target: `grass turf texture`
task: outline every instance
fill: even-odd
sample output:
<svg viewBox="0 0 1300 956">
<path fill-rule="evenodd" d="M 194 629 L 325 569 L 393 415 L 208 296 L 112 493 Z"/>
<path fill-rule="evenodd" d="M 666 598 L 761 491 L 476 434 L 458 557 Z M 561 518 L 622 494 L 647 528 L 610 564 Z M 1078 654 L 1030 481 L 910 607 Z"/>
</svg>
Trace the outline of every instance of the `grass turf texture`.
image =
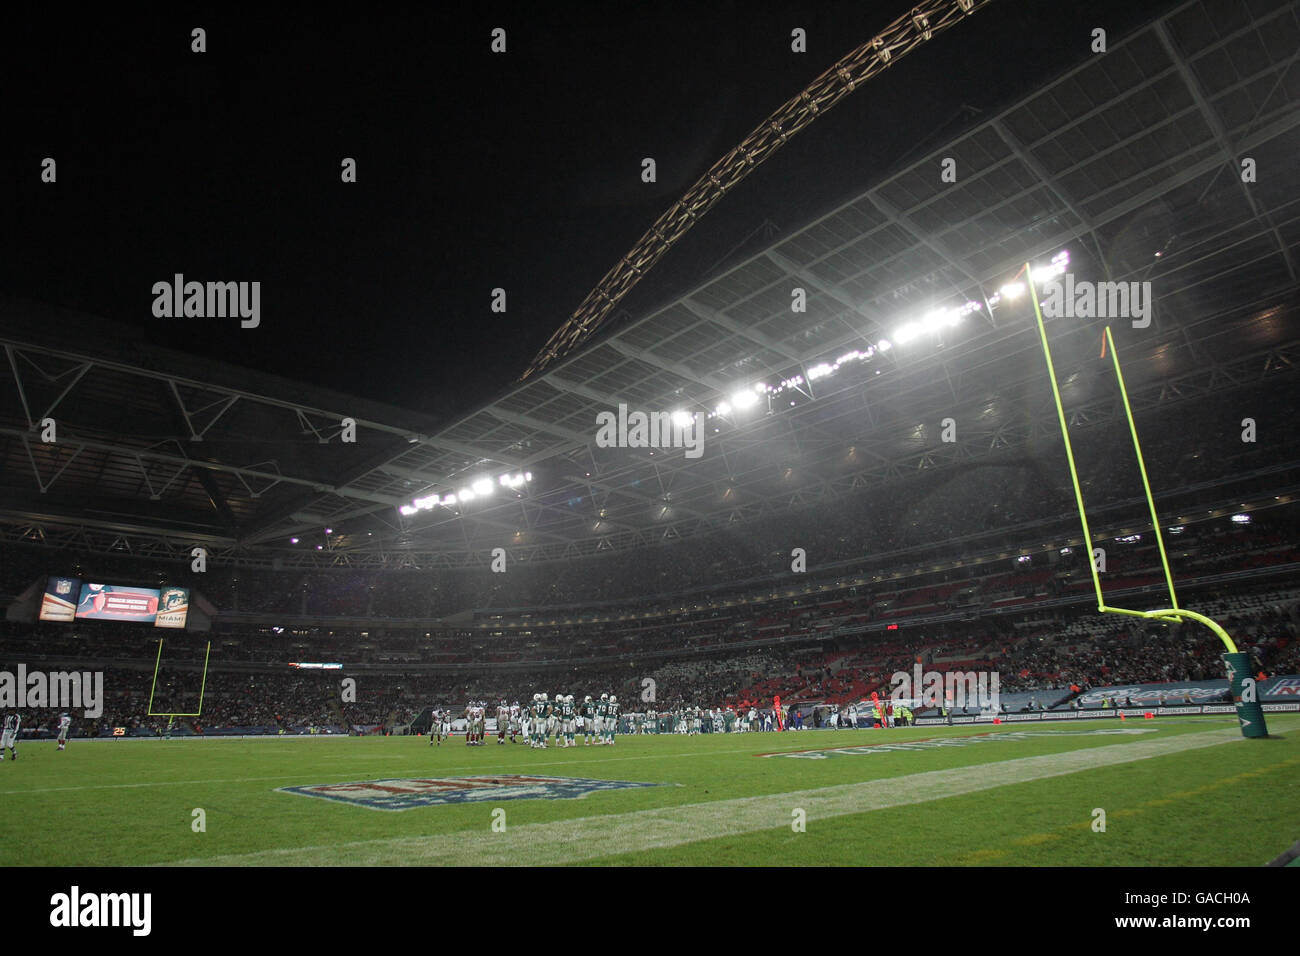
<svg viewBox="0 0 1300 956">
<path fill-rule="evenodd" d="M 621 737 L 617 746 L 535 751 L 523 744 L 467 748 L 460 739 L 432 749 L 425 738 L 74 741 L 60 754 L 51 741 L 23 743 L 18 762 L 0 762 L 0 865 L 116 865 L 213 863 L 220 865 L 444 864 L 777 865 L 1260 865 L 1300 838 L 1300 718 L 1271 714 L 1269 740 L 1241 740 L 1234 718 L 1078 721 L 1025 725 L 702 736 Z M 513 773 L 649 782 L 661 786 L 591 793 L 583 799 L 490 801 L 381 812 L 343 803 L 276 792 L 278 786 Z M 820 760 L 755 754 L 978 737 L 998 739 L 932 749 L 835 755 Z M 505 809 L 506 833 L 491 831 L 493 809 Z M 206 812 L 206 833 L 190 829 L 195 807 Z M 806 833 L 791 830 L 796 807 L 807 814 Z M 1095 808 L 1106 810 L 1106 832 L 1092 830 Z"/>
</svg>

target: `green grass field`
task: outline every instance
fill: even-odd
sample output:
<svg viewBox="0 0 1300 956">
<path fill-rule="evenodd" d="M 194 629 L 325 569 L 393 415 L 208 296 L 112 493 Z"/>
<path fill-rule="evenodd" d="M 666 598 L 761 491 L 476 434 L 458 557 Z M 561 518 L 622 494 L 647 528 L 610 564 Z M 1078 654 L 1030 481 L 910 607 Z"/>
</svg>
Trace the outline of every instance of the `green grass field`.
<svg viewBox="0 0 1300 956">
<path fill-rule="evenodd" d="M 17 761 L 0 763 L 0 865 L 606 864 L 611 865 L 1261 865 L 1300 839 L 1300 716 L 1270 715 L 1270 739 L 1243 740 L 1233 718 L 1071 721 L 1066 724 L 730 735 L 621 737 L 617 746 L 535 751 L 522 744 L 468 748 L 460 739 L 432 749 L 424 737 L 74 741 L 60 754 L 52 741 L 24 742 Z M 346 802 L 277 791 L 280 787 L 482 776 L 488 800 L 382 811 Z M 499 799 L 489 781 L 504 774 L 638 782 L 656 786 L 595 791 L 579 799 Z M 799 758 L 758 754 L 907 743 L 920 747 Z M 1094 810 L 1105 810 L 1105 832 L 1094 831 Z M 195 833 L 195 809 L 203 810 L 206 830 Z"/>
</svg>

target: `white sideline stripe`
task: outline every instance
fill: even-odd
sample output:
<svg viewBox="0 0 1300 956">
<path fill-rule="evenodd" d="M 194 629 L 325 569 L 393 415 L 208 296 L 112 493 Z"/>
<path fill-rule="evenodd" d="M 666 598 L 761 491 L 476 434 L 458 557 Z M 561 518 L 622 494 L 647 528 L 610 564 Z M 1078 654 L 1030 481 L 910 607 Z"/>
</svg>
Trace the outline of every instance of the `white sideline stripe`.
<svg viewBox="0 0 1300 956">
<path fill-rule="evenodd" d="M 389 838 L 309 847 L 277 849 L 164 862 L 156 865 L 436 865 L 468 866 L 555 865 L 790 826 L 793 808 L 803 808 L 809 821 L 920 803 L 1243 740 L 1237 727 L 1070 751 L 815 789 L 522 825 L 494 834 L 485 823 L 482 829 L 421 837 Z"/>
</svg>

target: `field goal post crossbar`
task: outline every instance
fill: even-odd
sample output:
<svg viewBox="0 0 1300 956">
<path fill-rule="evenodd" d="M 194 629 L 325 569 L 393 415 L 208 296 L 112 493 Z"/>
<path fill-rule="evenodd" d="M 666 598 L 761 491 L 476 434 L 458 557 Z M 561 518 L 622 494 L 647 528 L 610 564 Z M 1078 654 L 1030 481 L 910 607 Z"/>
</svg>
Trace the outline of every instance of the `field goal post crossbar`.
<svg viewBox="0 0 1300 956">
<path fill-rule="evenodd" d="M 207 643 L 197 712 L 192 713 L 154 712 L 153 707 L 158 673 L 160 665 L 164 639 L 159 638 L 155 667 L 147 711 L 147 716 L 154 717 L 201 717 L 203 699 L 206 686 L 206 678 L 210 656 L 211 640 Z"/>
<path fill-rule="evenodd" d="M 1179 607 L 1162 533 L 1114 340 L 1109 325 L 1104 330 L 1102 358 L 1109 349 L 1128 424 L 1157 543 L 1170 600 L 1170 608 L 1142 611 L 1109 606 L 1105 602 L 1084 503 L 1057 378 L 1030 264 L 1026 262 L 1022 269 L 1030 296 L 1056 408 L 1087 553 L 1086 561 L 1092 577 L 1099 613 L 1121 614 L 1147 619 L 1181 622 L 1185 619 L 1192 619 L 1210 628 L 1223 643 L 1228 651 L 1223 656 L 1227 665 L 1232 694 L 1243 737 L 1267 737 L 1267 729 L 1250 668 L 1249 655 L 1240 651 L 1226 630 L 1208 616 Z"/>
</svg>

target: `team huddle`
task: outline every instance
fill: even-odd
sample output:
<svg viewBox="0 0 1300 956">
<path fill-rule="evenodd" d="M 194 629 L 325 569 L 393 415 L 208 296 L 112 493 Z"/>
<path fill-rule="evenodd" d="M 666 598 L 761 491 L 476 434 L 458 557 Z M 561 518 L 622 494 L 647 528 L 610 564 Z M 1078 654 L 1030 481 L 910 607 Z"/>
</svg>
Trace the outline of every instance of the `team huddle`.
<svg viewBox="0 0 1300 956">
<path fill-rule="evenodd" d="M 508 736 L 512 744 L 522 735 L 534 749 L 547 749 L 549 739 L 557 748 L 577 746 L 577 736 L 582 735 L 584 745 L 614 745 L 618 727 L 619 705 L 616 696 L 602 693 L 597 701 L 590 694 L 576 704 L 574 695 L 557 694 L 552 701 L 546 693 L 537 693 L 526 707 L 502 700 L 496 708 L 497 742 L 504 745 Z M 487 704 L 481 701 L 471 701 L 460 716 L 466 721 L 466 745 L 483 746 L 486 727 Z M 430 744 L 440 746 L 442 739 L 452 737 L 452 725 L 457 716 L 451 708 L 434 709 L 433 724 L 430 729 Z"/>
</svg>

